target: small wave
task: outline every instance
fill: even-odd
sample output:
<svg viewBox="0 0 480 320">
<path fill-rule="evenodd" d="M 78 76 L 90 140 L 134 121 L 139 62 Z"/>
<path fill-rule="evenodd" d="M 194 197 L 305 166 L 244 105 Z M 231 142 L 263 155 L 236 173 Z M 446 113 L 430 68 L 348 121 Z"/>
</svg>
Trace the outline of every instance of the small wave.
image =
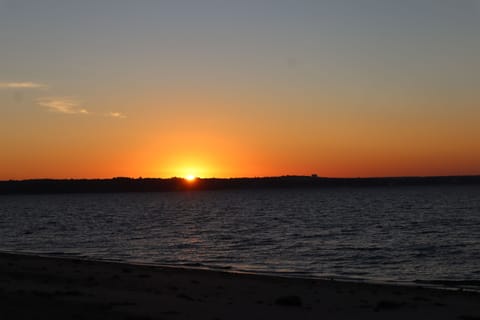
<svg viewBox="0 0 480 320">
<path fill-rule="evenodd" d="M 423 284 L 429 284 L 446 286 L 451 287 L 478 287 L 480 290 L 480 280 L 416 280 L 413 282 Z"/>
</svg>

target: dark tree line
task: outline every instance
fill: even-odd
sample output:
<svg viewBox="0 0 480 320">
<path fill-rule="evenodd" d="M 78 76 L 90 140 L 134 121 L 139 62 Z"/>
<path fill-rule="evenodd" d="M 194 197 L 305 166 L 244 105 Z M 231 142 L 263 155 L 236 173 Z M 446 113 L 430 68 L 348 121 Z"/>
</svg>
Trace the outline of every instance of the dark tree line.
<svg viewBox="0 0 480 320">
<path fill-rule="evenodd" d="M 182 178 L 161 179 L 157 178 L 140 178 L 136 179 L 130 178 L 96 179 L 66 179 L 62 180 L 48 179 L 0 181 L 0 194 L 37 194 L 60 193 L 105 193 L 128 192 L 158 192 L 196 190 L 252 189 L 271 188 L 315 188 L 338 187 L 357 187 L 361 186 L 368 187 L 406 186 L 435 185 L 480 185 L 480 176 L 419 177 L 370 178 L 325 178 L 313 176 L 286 176 L 276 177 L 220 179 L 216 178 L 200 179 L 190 182 Z"/>
</svg>

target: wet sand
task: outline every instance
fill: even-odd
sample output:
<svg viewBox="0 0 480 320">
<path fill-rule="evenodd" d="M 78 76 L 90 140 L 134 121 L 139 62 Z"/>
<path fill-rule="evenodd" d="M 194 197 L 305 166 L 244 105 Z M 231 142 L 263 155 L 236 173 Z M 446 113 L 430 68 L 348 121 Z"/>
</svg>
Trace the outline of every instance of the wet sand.
<svg viewBox="0 0 480 320">
<path fill-rule="evenodd" d="M 300 279 L 175 268 L 144 266 L 114 263 L 0 253 L 0 319 L 210 319 L 435 319 L 447 319 L 480 320 L 480 294 L 456 290 L 442 290 L 417 287 Z"/>
</svg>

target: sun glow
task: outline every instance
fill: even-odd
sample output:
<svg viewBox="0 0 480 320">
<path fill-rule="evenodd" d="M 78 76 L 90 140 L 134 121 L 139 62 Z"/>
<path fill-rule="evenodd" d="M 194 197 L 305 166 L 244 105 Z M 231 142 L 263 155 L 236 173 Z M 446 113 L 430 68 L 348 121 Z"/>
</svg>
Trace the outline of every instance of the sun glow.
<svg viewBox="0 0 480 320">
<path fill-rule="evenodd" d="M 186 175 L 185 178 L 187 181 L 192 182 L 197 179 L 196 178 L 194 175 L 188 174 L 190 175 Z"/>
</svg>

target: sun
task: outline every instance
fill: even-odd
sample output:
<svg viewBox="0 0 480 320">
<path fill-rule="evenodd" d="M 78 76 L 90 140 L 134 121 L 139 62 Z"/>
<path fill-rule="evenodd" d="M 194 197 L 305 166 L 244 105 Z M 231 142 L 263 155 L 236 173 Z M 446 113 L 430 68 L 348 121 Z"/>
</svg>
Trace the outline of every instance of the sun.
<svg viewBox="0 0 480 320">
<path fill-rule="evenodd" d="M 197 179 L 196 178 L 194 175 L 188 174 L 190 175 L 186 175 L 185 177 L 185 181 L 186 180 L 190 182 L 192 182 Z"/>
</svg>

